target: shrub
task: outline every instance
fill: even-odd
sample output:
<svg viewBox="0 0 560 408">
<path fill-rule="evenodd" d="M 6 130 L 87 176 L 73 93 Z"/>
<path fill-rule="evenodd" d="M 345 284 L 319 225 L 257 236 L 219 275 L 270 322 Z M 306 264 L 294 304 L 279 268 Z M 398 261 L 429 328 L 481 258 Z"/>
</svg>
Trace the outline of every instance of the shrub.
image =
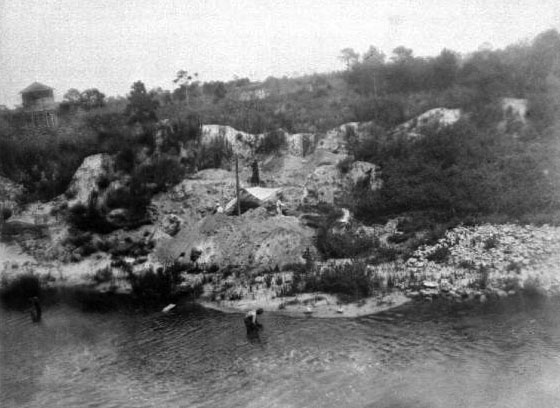
<svg viewBox="0 0 560 408">
<path fill-rule="evenodd" d="M 87 206 L 79 203 L 70 208 L 68 216 L 68 221 L 73 227 L 83 231 L 90 231 L 104 234 L 112 231 L 117 228 L 107 221 L 101 211 L 95 207 L 94 203 L 90 202 Z"/>
<path fill-rule="evenodd" d="M 324 227 L 319 229 L 316 239 L 316 245 L 318 250 L 327 258 L 349 258 L 358 256 L 368 252 L 377 246 L 377 242 L 369 237 L 355 234 L 351 232 L 336 232 L 330 229 Z"/>
<path fill-rule="evenodd" d="M 27 273 L 17 277 L 2 288 L 0 294 L 3 302 L 10 306 L 21 307 L 25 307 L 29 302 L 29 298 L 34 297 L 40 297 L 41 293 L 41 287 L 39 277 L 31 273 Z"/>
<path fill-rule="evenodd" d="M 165 300 L 171 296 L 176 290 L 178 285 L 182 282 L 182 278 L 177 270 L 172 268 L 159 268 L 155 271 L 151 267 L 139 274 L 135 274 L 129 271 L 127 278 L 132 287 L 133 294 L 138 298 L 147 301 L 160 301 Z"/>
<path fill-rule="evenodd" d="M 488 285 L 489 278 L 490 272 L 489 268 L 488 268 L 484 266 L 480 266 L 479 268 L 479 272 L 478 285 L 480 289 L 486 289 Z"/>
<path fill-rule="evenodd" d="M 523 265 L 518 262 L 514 262 L 512 261 L 507 265 L 506 270 L 508 272 L 514 272 L 518 274 L 521 273 L 522 266 Z"/>
<path fill-rule="evenodd" d="M 96 182 L 96 183 L 99 189 L 102 190 L 106 189 L 110 184 L 111 181 L 108 176 L 104 175 L 100 175 Z"/>
<path fill-rule="evenodd" d="M 76 197 L 77 193 L 77 191 L 73 189 L 68 189 L 64 192 L 64 196 L 69 200 L 70 200 Z"/>
<path fill-rule="evenodd" d="M 69 244 L 75 247 L 80 247 L 91 242 L 92 238 L 92 237 L 91 233 L 87 232 L 83 232 L 76 230 L 71 230 L 69 235 L 66 239 L 64 243 Z"/>
<path fill-rule="evenodd" d="M 267 288 L 270 288 L 272 284 L 273 278 L 272 274 L 267 274 L 266 276 L 265 274 L 264 281 Z"/>
<path fill-rule="evenodd" d="M 438 247 L 436 250 L 427 256 L 427 260 L 432 261 L 436 263 L 445 263 L 448 259 L 450 255 L 450 251 L 449 248 L 445 247 Z"/>
<path fill-rule="evenodd" d="M 196 263 L 202 254 L 202 251 L 196 248 L 192 248 L 189 257 L 191 262 Z"/>
<path fill-rule="evenodd" d="M 416 235 L 413 233 L 406 233 L 408 234 L 401 233 L 397 233 L 388 237 L 388 242 L 396 244 L 399 244 L 405 242 Z"/>
<path fill-rule="evenodd" d="M 343 175 L 348 173 L 352 167 L 353 161 L 354 161 L 352 157 L 347 157 L 337 163 L 337 168 L 340 172 Z"/>
<path fill-rule="evenodd" d="M 3 207 L 0 212 L 0 216 L 2 221 L 4 221 L 8 219 L 12 216 L 12 210 L 9 208 Z"/>
<path fill-rule="evenodd" d="M 474 262 L 470 260 L 461 260 L 458 265 L 461 268 L 472 270 L 475 266 Z"/>
<path fill-rule="evenodd" d="M 483 246 L 485 250 L 489 250 L 497 247 L 499 242 L 499 240 L 497 236 L 493 235 L 492 236 L 487 238 L 484 242 L 484 244 Z"/>
<path fill-rule="evenodd" d="M 133 171 L 131 182 L 131 190 L 136 195 L 140 193 L 146 194 L 151 193 L 151 194 L 166 190 L 170 186 L 176 184 L 181 181 L 184 175 L 184 169 L 177 161 L 170 158 L 164 158 L 158 160 L 151 164 L 145 164 L 138 167 Z M 151 185 L 156 186 L 150 190 L 147 188 L 147 185 Z"/>
<path fill-rule="evenodd" d="M 305 272 L 306 268 L 306 265 L 301 263 L 287 263 L 282 266 L 281 270 L 284 271 L 291 271 L 295 273 L 301 273 Z"/>
<path fill-rule="evenodd" d="M 510 276 L 510 277 L 505 278 L 503 282 L 504 288 L 505 291 L 516 290 L 516 291 L 520 289 L 520 283 L 518 278 Z"/>
<path fill-rule="evenodd" d="M 523 293 L 529 296 L 537 296 L 541 295 L 545 292 L 541 283 L 538 278 L 539 277 L 529 277 L 524 281 L 523 286 Z"/>
<path fill-rule="evenodd" d="M 336 265 L 317 275 L 306 275 L 304 289 L 306 291 L 318 291 L 340 295 L 345 295 L 352 299 L 356 299 L 371 296 L 373 292 L 373 284 L 366 264 L 361 262 L 354 262 L 341 265 Z"/>
<path fill-rule="evenodd" d="M 375 250 L 375 254 L 373 260 L 368 263 L 374 265 L 383 263 L 392 262 L 398 259 L 399 250 L 391 247 L 384 246 L 380 246 Z"/>
<path fill-rule="evenodd" d="M 228 300 L 233 301 L 241 300 L 243 297 L 243 296 L 241 292 L 233 291 L 228 296 Z"/>
<path fill-rule="evenodd" d="M 130 147 L 125 147 L 116 155 L 115 160 L 115 167 L 117 171 L 122 171 L 127 173 L 131 173 L 134 168 L 135 164 L 135 155 L 134 150 Z"/>
<path fill-rule="evenodd" d="M 233 149 L 231 145 L 224 136 L 219 136 L 214 138 L 206 145 L 202 146 L 197 156 L 198 167 L 200 170 L 210 168 L 222 168 L 229 169 L 233 155 Z"/>
<path fill-rule="evenodd" d="M 114 278 L 111 266 L 109 266 L 104 268 L 98 269 L 95 273 L 92 278 L 95 283 L 98 284 L 109 282 L 113 280 Z"/>
<path fill-rule="evenodd" d="M 285 133 L 281 130 L 271 131 L 272 132 L 265 133 L 257 149 L 257 153 L 264 154 L 270 154 L 277 153 L 283 149 L 287 146 L 287 141 Z"/>
</svg>

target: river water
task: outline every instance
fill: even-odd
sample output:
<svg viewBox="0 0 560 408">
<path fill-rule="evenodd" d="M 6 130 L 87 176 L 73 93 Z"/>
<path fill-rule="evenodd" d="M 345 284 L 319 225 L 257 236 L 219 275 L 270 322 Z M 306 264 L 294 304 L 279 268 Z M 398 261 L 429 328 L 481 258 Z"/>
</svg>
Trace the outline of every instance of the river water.
<svg viewBox="0 0 560 408">
<path fill-rule="evenodd" d="M 520 297 L 498 303 L 461 308 L 435 304 L 414 304 L 386 313 L 353 319 L 320 319 L 265 313 L 261 319 L 264 327 L 258 338 L 247 338 L 241 314 L 226 314 L 186 303 L 170 314 L 142 312 L 128 309 L 101 313 L 87 312 L 67 304 L 56 304 L 45 308 L 42 322 L 34 325 L 23 311 L 0 309 L 0 342 L 0 407 L 400 407 L 560 407 L 560 301 L 548 299 L 525 299 Z"/>
</svg>

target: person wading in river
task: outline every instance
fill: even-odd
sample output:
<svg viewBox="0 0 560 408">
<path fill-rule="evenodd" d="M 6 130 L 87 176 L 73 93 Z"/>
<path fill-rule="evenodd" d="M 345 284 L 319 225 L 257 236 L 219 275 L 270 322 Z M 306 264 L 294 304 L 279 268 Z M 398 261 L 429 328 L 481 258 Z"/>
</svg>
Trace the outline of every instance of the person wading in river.
<svg viewBox="0 0 560 408">
<path fill-rule="evenodd" d="M 263 314 L 263 310 L 264 309 L 260 308 L 256 310 L 252 310 L 248 312 L 247 313 L 244 318 L 244 322 L 247 330 L 247 334 L 251 334 L 258 331 L 258 330 L 262 328 L 262 326 L 257 320 L 257 315 Z"/>
<path fill-rule="evenodd" d="M 30 311 L 32 322 L 37 323 L 41 321 L 42 315 L 42 311 L 40 303 L 38 297 L 33 297 L 29 299 L 29 300 L 31 304 L 31 308 Z"/>
</svg>

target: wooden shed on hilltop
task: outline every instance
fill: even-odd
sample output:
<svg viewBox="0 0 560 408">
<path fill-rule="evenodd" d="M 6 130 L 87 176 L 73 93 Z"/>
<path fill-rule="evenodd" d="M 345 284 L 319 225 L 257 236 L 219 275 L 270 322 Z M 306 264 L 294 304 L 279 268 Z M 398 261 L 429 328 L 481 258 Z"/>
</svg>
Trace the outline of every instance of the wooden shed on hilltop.
<svg viewBox="0 0 560 408">
<path fill-rule="evenodd" d="M 55 127 L 57 121 L 56 110 L 57 106 L 54 100 L 54 89 L 38 82 L 34 82 L 19 93 L 22 95 L 22 103 L 28 122 L 35 126 Z"/>
</svg>

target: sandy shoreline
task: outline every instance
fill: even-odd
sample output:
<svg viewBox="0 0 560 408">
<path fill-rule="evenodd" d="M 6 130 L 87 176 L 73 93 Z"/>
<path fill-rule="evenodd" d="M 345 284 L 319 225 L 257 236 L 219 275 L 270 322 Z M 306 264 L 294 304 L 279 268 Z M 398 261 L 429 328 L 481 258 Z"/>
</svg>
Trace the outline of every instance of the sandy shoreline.
<svg viewBox="0 0 560 408">
<path fill-rule="evenodd" d="M 293 316 L 303 316 L 319 318 L 350 318 L 374 314 L 400 306 L 412 300 L 400 292 L 396 291 L 382 297 L 372 297 L 349 303 L 341 303 L 335 296 L 322 293 L 302 293 L 297 296 L 277 298 L 272 299 L 263 297 L 255 299 L 244 299 L 232 301 L 212 301 L 205 299 L 200 299 L 196 302 L 204 307 L 227 313 L 242 313 L 254 309 L 261 308 L 268 312 L 273 312 Z"/>
</svg>

